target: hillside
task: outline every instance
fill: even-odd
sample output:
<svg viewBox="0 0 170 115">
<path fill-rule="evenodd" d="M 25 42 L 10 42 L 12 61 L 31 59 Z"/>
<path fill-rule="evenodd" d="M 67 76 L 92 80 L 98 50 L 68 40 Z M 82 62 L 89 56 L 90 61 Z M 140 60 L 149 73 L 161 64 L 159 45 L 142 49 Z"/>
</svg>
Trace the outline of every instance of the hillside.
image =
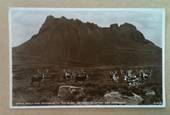
<svg viewBox="0 0 170 115">
<path fill-rule="evenodd" d="M 116 24 L 111 24 L 110 27 L 100 27 L 93 23 L 87 22 L 85 23 L 77 19 L 68 19 L 64 17 L 56 18 L 52 16 L 48 16 L 37 34 L 32 36 L 32 38 L 28 41 L 19 46 L 15 47 L 12 51 L 13 55 L 13 65 L 22 65 L 22 66 L 46 64 L 54 64 L 74 66 L 89 66 L 112 65 L 161 65 L 161 49 L 150 41 L 146 39 L 142 33 L 133 25 L 128 23 L 125 23 L 119 26 Z"/>
</svg>

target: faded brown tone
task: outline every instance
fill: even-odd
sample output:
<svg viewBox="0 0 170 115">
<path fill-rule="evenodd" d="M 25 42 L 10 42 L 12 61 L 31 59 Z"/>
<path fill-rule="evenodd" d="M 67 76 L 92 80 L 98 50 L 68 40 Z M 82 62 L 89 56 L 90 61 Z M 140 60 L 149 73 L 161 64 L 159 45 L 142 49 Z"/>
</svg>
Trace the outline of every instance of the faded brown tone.
<svg viewBox="0 0 170 115">
<path fill-rule="evenodd" d="M 166 54 L 166 60 L 165 58 L 166 64 L 166 74 L 166 84 L 169 84 L 170 82 L 170 77 L 169 79 L 167 75 L 169 75 L 170 73 L 168 70 L 170 65 L 168 60 L 170 55 L 168 51 L 170 44 L 168 38 L 170 37 L 170 33 L 167 32 L 170 28 L 170 23 L 168 22 L 168 18 L 170 15 L 170 2 L 167 0 L 154 0 L 147 1 L 149 0 L 144 0 L 139 2 L 139 0 L 126 0 L 126 3 L 122 0 L 116 1 L 118 0 L 92 0 L 88 2 L 86 1 L 88 0 L 59 0 L 54 1 L 44 0 L 45 1 L 39 0 L 35 0 L 37 1 L 31 0 L 10 0 L 12 1 L 6 0 L 0 0 L 0 53 L 0 64 L 1 62 L 0 69 L 0 114 L 19 115 L 28 115 L 30 114 L 35 115 L 39 114 L 43 115 L 58 114 L 64 114 L 62 115 L 72 114 L 76 115 L 81 114 L 97 114 L 95 115 L 102 114 L 128 114 L 132 115 L 141 114 L 149 115 L 153 114 L 158 115 L 162 114 L 163 115 L 168 115 L 170 112 L 169 104 L 170 98 L 169 94 L 170 86 L 166 85 L 166 93 L 167 107 L 164 109 L 33 109 L 15 110 L 9 109 L 9 75 L 8 71 L 9 69 L 8 67 L 9 63 L 8 59 L 9 57 L 8 53 L 9 49 L 8 47 L 9 45 L 8 24 L 8 7 L 92 7 L 90 8 L 96 7 L 100 8 L 98 7 L 104 8 L 102 7 L 111 8 L 126 8 L 130 7 L 131 9 L 132 7 L 139 8 L 137 7 L 146 8 L 166 8 L 166 50 L 165 48 Z"/>
</svg>

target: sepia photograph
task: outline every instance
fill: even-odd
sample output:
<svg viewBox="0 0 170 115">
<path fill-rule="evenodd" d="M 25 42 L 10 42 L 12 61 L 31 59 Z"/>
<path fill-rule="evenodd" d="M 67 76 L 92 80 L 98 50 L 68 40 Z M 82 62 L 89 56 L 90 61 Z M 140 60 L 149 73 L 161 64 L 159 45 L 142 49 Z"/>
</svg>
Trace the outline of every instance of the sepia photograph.
<svg viewBox="0 0 170 115">
<path fill-rule="evenodd" d="M 15 7 L 9 9 L 9 31 L 10 43 L 9 47 L 10 51 L 10 64 L 9 62 L 10 74 L 10 107 L 13 108 L 116 108 L 157 108 L 165 107 L 165 10 L 158 8 L 74 8 L 33 8 Z"/>
</svg>

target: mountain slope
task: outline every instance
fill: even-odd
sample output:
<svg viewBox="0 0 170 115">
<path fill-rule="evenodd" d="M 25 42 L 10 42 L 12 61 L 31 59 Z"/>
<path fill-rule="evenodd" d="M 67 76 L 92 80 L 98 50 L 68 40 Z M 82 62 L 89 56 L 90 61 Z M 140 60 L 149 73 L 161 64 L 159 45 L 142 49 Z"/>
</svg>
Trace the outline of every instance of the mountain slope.
<svg viewBox="0 0 170 115">
<path fill-rule="evenodd" d="M 64 18 L 66 17 L 56 18 L 52 16 L 48 16 L 40 29 L 38 34 L 34 35 L 30 40 L 21 45 L 17 47 L 13 48 L 13 65 L 21 65 L 25 66 L 29 65 L 52 64 L 57 64 L 64 65 L 64 64 L 72 66 L 86 66 L 109 65 L 161 65 L 161 49 L 145 38 L 143 34 L 133 25 L 128 23 L 123 24 L 119 26 L 116 24 L 109 25 L 111 26 L 107 28 L 100 27 L 95 24 L 87 22 L 88 23 L 84 23 L 77 19 L 76 20 L 70 19 Z"/>
</svg>

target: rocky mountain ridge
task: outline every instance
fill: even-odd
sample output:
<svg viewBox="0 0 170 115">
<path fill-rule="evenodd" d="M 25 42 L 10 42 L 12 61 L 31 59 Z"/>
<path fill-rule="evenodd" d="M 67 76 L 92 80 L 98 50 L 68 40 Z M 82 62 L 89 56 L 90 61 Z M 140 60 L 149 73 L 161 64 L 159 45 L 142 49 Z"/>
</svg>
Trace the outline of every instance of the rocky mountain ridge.
<svg viewBox="0 0 170 115">
<path fill-rule="evenodd" d="M 142 33 L 133 25 L 128 23 L 125 23 L 119 26 L 116 24 L 111 24 L 110 27 L 100 27 L 96 24 L 88 22 L 83 22 L 77 19 L 68 19 L 64 17 L 56 18 L 52 16 L 48 16 L 37 34 L 32 36 L 32 38 L 28 41 L 19 46 L 15 47 L 12 51 L 13 55 L 13 65 L 44 64 L 63 64 L 73 66 L 79 65 L 80 66 L 89 66 L 112 65 L 161 65 L 162 60 L 161 53 L 162 53 L 161 49 L 150 41 L 146 39 Z"/>
</svg>

